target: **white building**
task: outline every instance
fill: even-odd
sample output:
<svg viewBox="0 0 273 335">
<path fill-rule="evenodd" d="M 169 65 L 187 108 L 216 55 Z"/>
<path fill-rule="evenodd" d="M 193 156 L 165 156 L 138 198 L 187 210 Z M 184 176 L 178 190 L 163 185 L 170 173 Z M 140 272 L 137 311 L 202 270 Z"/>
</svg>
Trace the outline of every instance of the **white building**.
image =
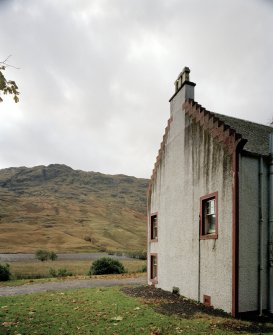
<svg viewBox="0 0 273 335">
<path fill-rule="evenodd" d="M 272 197 L 273 165 L 270 150 L 270 135 L 273 129 L 270 127 L 210 112 L 194 101 L 194 90 L 195 84 L 189 81 L 189 69 L 186 67 L 175 82 L 175 93 L 170 100 L 170 116 L 152 175 L 148 195 L 148 284 L 170 291 L 178 288 L 181 295 L 224 310 L 235 316 L 243 312 L 268 310 L 273 313 L 273 276 Z"/>
</svg>

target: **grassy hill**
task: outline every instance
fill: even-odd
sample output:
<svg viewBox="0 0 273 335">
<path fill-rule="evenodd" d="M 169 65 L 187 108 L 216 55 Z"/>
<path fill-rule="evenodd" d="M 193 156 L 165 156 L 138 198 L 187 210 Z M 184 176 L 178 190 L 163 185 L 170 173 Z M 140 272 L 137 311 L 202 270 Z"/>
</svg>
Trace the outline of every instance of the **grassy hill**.
<svg viewBox="0 0 273 335">
<path fill-rule="evenodd" d="M 39 166 L 32 168 L 21 167 L 17 168 L 9 168 L 0 170 L 0 252 L 33 252 L 38 249 L 44 248 L 61 252 L 72 251 L 94 251 L 107 249 L 114 250 L 143 250 L 146 246 L 146 192 L 148 180 L 122 175 L 106 175 L 95 172 L 87 172 L 76 170 L 64 165 L 54 164 L 47 166 Z"/>
</svg>

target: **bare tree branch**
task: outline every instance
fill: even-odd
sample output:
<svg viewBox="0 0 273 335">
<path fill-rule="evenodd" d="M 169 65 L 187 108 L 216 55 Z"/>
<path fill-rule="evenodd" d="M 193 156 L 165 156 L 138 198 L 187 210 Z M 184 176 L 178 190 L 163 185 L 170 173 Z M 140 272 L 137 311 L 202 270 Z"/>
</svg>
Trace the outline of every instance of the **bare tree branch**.
<svg viewBox="0 0 273 335">
<path fill-rule="evenodd" d="M 1 64 L 6 67 L 11 67 L 17 69 L 21 69 L 13 65 L 7 63 L 8 59 L 13 55 L 9 55 L 4 61 L 0 61 L 0 65 Z"/>
</svg>

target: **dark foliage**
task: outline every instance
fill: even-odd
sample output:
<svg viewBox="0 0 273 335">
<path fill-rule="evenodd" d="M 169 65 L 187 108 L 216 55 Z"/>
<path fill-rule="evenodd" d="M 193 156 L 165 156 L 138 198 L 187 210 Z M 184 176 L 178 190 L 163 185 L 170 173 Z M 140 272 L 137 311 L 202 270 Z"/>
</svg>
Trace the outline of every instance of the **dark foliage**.
<svg viewBox="0 0 273 335">
<path fill-rule="evenodd" d="M 90 275 L 94 275 L 113 274 L 120 274 L 125 272 L 125 270 L 123 264 L 117 260 L 113 259 L 109 257 L 105 257 L 99 259 L 94 262 L 93 263 L 90 269 L 88 274 Z"/>
<path fill-rule="evenodd" d="M 52 260 L 52 261 L 56 260 L 58 256 L 57 255 L 55 252 L 51 251 L 50 253 L 50 251 L 39 249 L 41 250 L 38 250 L 35 254 L 36 258 L 41 261 L 44 262 L 42 261 Z"/>
<path fill-rule="evenodd" d="M 11 276 L 10 267 L 9 269 L 9 264 L 1 265 L 0 263 L 0 281 L 6 281 L 10 280 Z"/>
</svg>

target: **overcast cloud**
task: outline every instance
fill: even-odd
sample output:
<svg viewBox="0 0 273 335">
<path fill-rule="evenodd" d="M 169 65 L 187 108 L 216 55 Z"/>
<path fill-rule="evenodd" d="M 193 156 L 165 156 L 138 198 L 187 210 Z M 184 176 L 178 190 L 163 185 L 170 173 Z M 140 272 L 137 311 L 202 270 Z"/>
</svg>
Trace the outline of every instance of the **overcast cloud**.
<svg viewBox="0 0 273 335">
<path fill-rule="evenodd" d="M 11 53 L 10 63 L 21 70 L 10 68 L 5 72 L 7 77 L 16 81 L 21 92 L 19 104 L 14 104 L 11 98 L 6 98 L 0 105 L 0 168 L 15 166 L 31 166 L 43 164 L 62 163 L 77 169 L 114 174 L 122 173 L 139 177 L 149 177 L 151 173 L 169 115 L 169 99 L 174 92 L 174 81 L 185 65 L 191 68 L 191 80 L 196 83 L 195 99 L 209 110 L 269 125 L 273 115 L 273 92 L 272 88 L 273 68 L 273 1 L 267 0 L 54 0 L 0 0 L 0 60 L 4 60 Z"/>
</svg>

